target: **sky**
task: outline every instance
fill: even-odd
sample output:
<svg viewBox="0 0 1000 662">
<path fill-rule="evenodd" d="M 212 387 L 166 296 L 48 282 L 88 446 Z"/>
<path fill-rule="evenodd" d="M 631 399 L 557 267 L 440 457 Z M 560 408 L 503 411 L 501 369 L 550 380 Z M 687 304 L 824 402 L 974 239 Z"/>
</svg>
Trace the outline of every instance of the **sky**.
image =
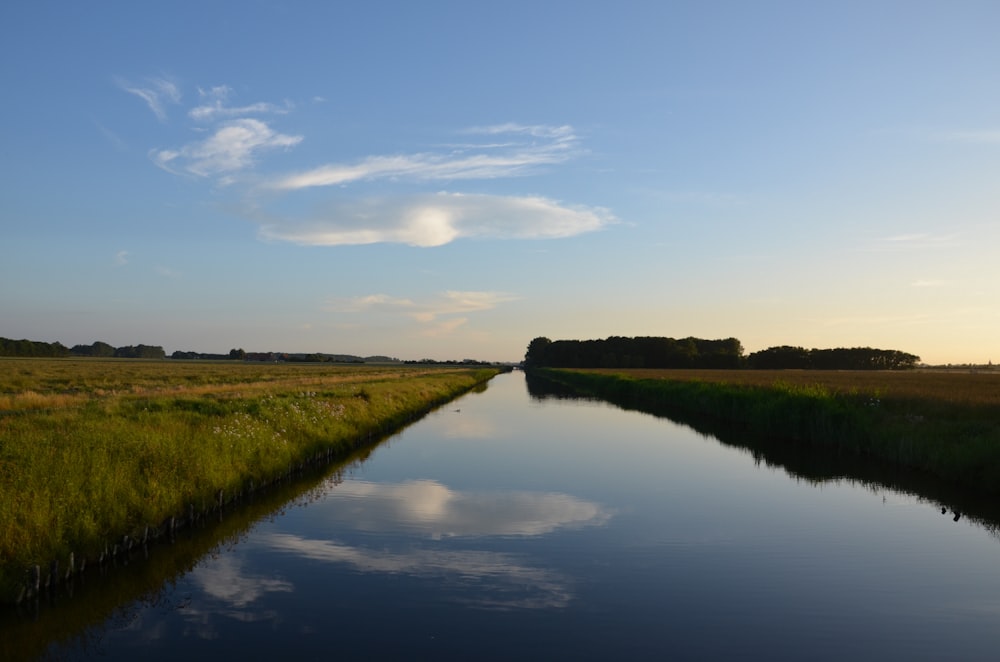
<svg viewBox="0 0 1000 662">
<path fill-rule="evenodd" d="M 1000 2 L 959 0 L 709 1 L 299 2 L 14 2 L 0 7 L 0 337 L 75 344 L 160 345 L 170 352 L 284 351 L 394 356 L 403 359 L 517 361 L 533 338 L 588 339 L 621 336 L 738 338 L 747 353 L 783 344 L 808 348 L 873 347 L 910 352 L 930 364 L 1000 362 Z"/>
</svg>

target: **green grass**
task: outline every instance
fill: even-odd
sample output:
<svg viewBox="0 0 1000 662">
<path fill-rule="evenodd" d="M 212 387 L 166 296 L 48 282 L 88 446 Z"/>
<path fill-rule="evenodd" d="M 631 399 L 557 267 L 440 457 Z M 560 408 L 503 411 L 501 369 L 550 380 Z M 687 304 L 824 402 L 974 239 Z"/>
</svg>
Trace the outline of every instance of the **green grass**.
<svg viewBox="0 0 1000 662">
<path fill-rule="evenodd" d="M 493 377 L 497 370 L 462 368 L 300 366 L 83 360 L 0 360 L 0 526 L 0 600 L 17 596 L 28 566 L 69 558 L 95 560 L 124 535 L 140 536 L 148 526 L 156 530 L 170 517 L 208 509 L 248 488 L 277 480 L 297 465 L 321 455 L 341 456 Z"/>
<path fill-rule="evenodd" d="M 700 371 L 696 376 L 679 371 L 649 371 L 542 370 L 543 376 L 579 391 L 637 409 L 677 417 L 709 417 L 739 428 L 751 435 L 783 440 L 790 445 L 821 446 L 859 455 L 868 455 L 898 466 L 916 470 L 984 495 L 1000 495 L 1000 407 L 996 403 L 1000 378 L 991 374 L 970 382 L 968 376 L 940 374 L 904 377 L 882 373 L 772 372 L 758 375 L 751 371 Z"/>
</svg>

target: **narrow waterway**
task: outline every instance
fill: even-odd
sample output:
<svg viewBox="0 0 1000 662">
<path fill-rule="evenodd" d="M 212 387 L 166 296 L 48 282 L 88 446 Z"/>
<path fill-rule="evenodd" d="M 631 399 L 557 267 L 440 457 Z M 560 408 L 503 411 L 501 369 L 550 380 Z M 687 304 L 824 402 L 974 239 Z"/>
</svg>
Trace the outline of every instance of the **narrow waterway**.
<svg viewBox="0 0 1000 662">
<path fill-rule="evenodd" d="M 530 396 L 521 372 L 495 377 L 485 391 L 466 395 L 394 436 L 363 459 L 317 478 L 285 506 L 229 532 L 204 555 L 172 567 L 166 581 L 70 636 L 60 631 L 46 649 L 58 659 L 358 659 L 936 659 L 996 659 L 1000 648 L 1000 544 L 989 522 L 975 521 L 927 499 L 855 479 L 808 480 L 761 461 L 760 457 L 671 421 L 597 402 Z M 46 615 L 76 608 L 80 594 L 43 608 Z M 178 553 L 167 545 L 132 565 L 155 565 L 153 558 Z M 17 622 L 19 637 L 33 624 Z"/>
</svg>

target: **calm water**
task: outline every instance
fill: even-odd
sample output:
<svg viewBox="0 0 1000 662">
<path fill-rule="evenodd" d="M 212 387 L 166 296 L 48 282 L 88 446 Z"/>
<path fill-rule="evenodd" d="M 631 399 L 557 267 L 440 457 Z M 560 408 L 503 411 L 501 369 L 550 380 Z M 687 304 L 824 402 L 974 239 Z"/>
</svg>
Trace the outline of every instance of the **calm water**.
<svg viewBox="0 0 1000 662">
<path fill-rule="evenodd" d="M 845 480 L 810 482 L 755 460 L 753 455 L 663 419 L 595 402 L 530 398 L 521 372 L 495 378 L 484 393 L 470 394 L 422 420 L 374 450 L 367 460 L 321 480 L 280 511 L 242 528 L 144 599 L 122 606 L 70 644 L 50 646 L 50 653 L 75 659 L 259 659 L 267 657 L 401 659 L 996 659 L 1000 653 L 1000 542 L 988 528 L 946 512 L 929 500 Z M 79 594 L 43 611 L 48 615 L 84 598 Z M 175 553 L 165 545 L 150 552 L 151 558 Z"/>
</svg>

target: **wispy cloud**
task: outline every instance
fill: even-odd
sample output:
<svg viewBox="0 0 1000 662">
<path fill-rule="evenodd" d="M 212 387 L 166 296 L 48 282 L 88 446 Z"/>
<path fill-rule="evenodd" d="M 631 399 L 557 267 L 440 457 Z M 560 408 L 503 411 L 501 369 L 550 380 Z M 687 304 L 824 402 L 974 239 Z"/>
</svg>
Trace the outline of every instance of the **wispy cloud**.
<svg viewBox="0 0 1000 662">
<path fill-rule="evenodd" d="M 329 302 L 327 308 L 333 312 L 348 313 L 375 313 L 404 315 L 422 323 L 435 325 L 431 327 L 438 333 L 453 330 L 468 321 L 463 317 L 443 320 L 439 318 L 458 315 L 462 315 L 494 309 L 500 304 L 516 300 L 519 298 L 509 293 L 486 291 L 447 291 L 430 300 L 419 302 L 406 298 L 399 298 L 384 294 L 375 294 L 358 297 L 335 299 Z"/>
<path fill-rule="evenodd" d="M 181 274 L 177 271 L 168 267 L 164 266 L 157 266 L 155 269 L 156 273 L 163 277 L 173 279 L 179 278 Z"/>
<path fill-rule="evenodd" d="M 128 151 L 128 145 L 121 137 L 98 121 L 94 119 L 94 124 L 99 131 L 118 151 L 123 152 Z"/>
<path fill-rule="evenodd" d="M 259 102 L 243 106 L 228 106 L 229 98 L 233 90 L 229 86 L 223 85 L 213 87 L 206 90 L 199 88 L 198 92 L 203 104 L 191 109 L 187 114 L 193 119 L 200 121 L 212 121 L 222 118 L 228 118 L 256 114 L 281 114 L 289 112 L 290 104 L 286 102 L 285 106 L 281 106 L 266 102 Z"/>
<path fill-rule="evenodd" d="M 940 132 L 933 136 L 938 140 L 946 142 L 951 142 L 973 144 L 1000 145 L 1000 129 L 986 129 L 982 130 L 963 130 Z"/>
<path fill-rule="evenodd" d="M 870 252 L 903 252 L 919 250 L 927 250 L 947 248 L 957 246 L 960 242 L 957 234 L 934 234 L 921 232 L 893 235 L 881 238 L 876 243 L 866 246 L 863 250 Z"/>
<path fill-rule="evenodd" d="M 328 164 L 302 172 L 278 178 L 266 186 L 278 190 L 290 190 L 347 184 L 352 182 L 392 178 L 403 178 L 426 181 L 443 181 L 477 179 L 491 179 L 521 175 L 539 166 L 564 162 L 572 156 L 578 141 L 571 127 L 524 126 L 515 124 L 505 124 L 492 127 L 482 127 L 467 130 L 463 133 L 473 134 L 522 136 L 530 139 L 482 144 L 467 144 L 443 153 L 426 152 L 400 155 L 376 155 L 351 163 Z"/>
<path fill-rule="evenodd" d="M 115 254 L 114 265 L 119 267 L 128 264 L 129 260 L 129 252 L 125 250 L 122 250 Z"/>
<path fill-rule="evenodd" d="M 363 199 L 341 196 L 312 214 L 289 216 L 281 212 L 281 202 L 275 198 L 292 198 L 298 190 L 380 181 L 388 187 L 402 180 L 412 183 L 486 180 L 527 175 L 544 167 L 562 163 L 583 153 L 579 138 L 571 125 L 502 123 L 458 130 L 463 142 L 407 154 L 375 154 L 353 161 L 332 162 L 291 174 L 261 175 L 257 168 L 265 152 L 296 147 L 304 136 L 277 131 L 266 120 L 252 115 L 290 113 L 292 103 L 283 106 L 263 101 L 244 105 L 232 104 L 233 89 L 226 84 L 198 90 L 200 103 L 188 110 L 188 117 L 199 123 L 199 138 L 186 144 L 149 150 L 149 158 L 159 167 L 174 174 L 213 179 L 218 186 L 257 182 L 245 191 L 243 212 L 259 224 L 259 238 L 314 246 L 337 246 L 395 242 L 420 247 L 442 246 L 461 238 L 500 239 L 544 239 L 569 237 L 603 228 L 618 221 L 608 209 L 592 206 L 573 206 L 542 196 L 508 196 L 480 193 L 427 193 L 396 196 L 389 194 Z M 164 102 L 180 103 L 181 93 L 171 81 L 152 77 L 144 87 L 120 81 L 121 88 L 143 99 L 160 119 L 165 119 Z M 441 332 L 462 323 L 451 319 Z"/>
<path fill-rule="evenodd" d="M 165 169 L 175 173 L 181 170 L 203 177 L 231 173 L 245 169 L 254 164 L 259 153 L 268 149 L 293 147 L 302 140 L 301 136 L 288 135 L 276 132 L 264 122 L 256 119 L 244 118 L 225 122 L 207 139 L 186 145 L 176 150 L 167 149 L 151 151 L 151 157 L 156 164 Z"/>
<path fill-rule="evenodd" d="M 427 195 L 371 199 L 358 203 L 342 203 L 335 205 L 317 218 L 304 221 L 293 220 L 285 221 L 265 220 L 260 231 L 262 238 L 306 245 L 338 246 L 391 242 L 423 247 L 441 246 L 460 238 L 527 239 L 562 238 L 599 230 L 618 221 L 609 211 L 600 207 L 567 206 L 546 198 L 536 196 L 524 197 L 475 194 L 439 193 Z"/>
<path fill-rule="evenodd" d="M 138 85 L 130 83 L 124 79 L 120 78 L 115 80 L 121 89 L 142 99 L 160 121 L 166 121 L 167 115 L 165 104 L 170 103 L 179 103 L 182 97 L 181 93 L 176 84 L 166 78 L 147 78 L 144 83 Z"/>
</svg>

